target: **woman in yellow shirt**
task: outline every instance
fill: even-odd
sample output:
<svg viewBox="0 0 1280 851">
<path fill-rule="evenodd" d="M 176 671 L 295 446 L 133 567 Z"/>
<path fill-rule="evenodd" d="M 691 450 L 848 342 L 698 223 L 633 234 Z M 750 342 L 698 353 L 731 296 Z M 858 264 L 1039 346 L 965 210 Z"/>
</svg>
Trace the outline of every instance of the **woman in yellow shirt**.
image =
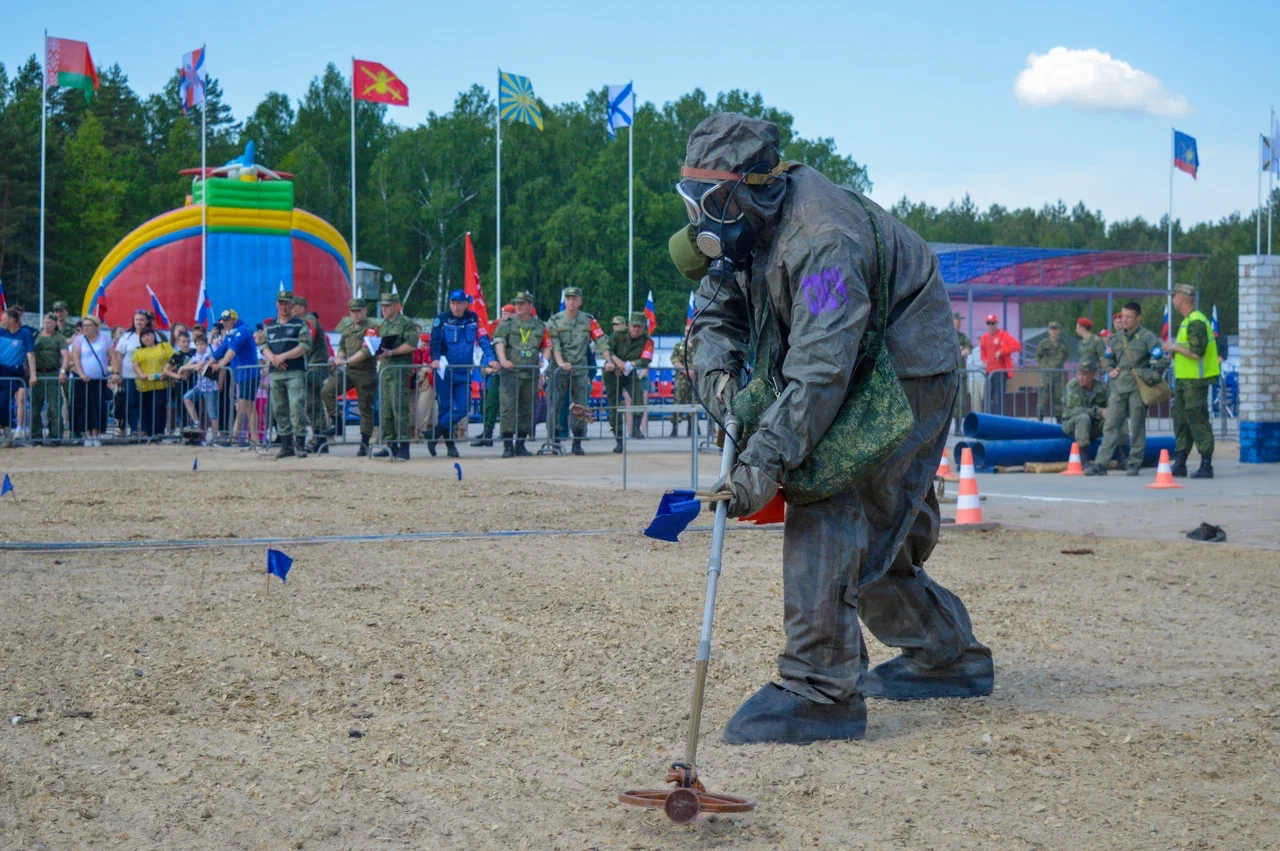
<svg viewBox="0 0 1280 851">
<path fill-rule="evenodd" d="M 140 432 L 148 438 L 162 435 L 166 427 L 169 380 L 162 375 L 174 351 L 167 341 L 158 341 L 155 329 L 148 328 L 140 334 L 140 345 L 132 354 L 136 378 L 136 388 L 140 395 Z"/>
</svg>

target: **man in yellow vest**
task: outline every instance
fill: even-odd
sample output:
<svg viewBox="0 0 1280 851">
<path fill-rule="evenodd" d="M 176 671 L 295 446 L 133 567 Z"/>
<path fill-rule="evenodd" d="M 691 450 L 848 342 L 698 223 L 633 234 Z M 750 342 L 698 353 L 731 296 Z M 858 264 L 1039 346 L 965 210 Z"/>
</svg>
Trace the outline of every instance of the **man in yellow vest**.
<svg viewBox="0 0 1280 851">
<path fill-rule="evenodd" d="M 1193 444 L 1199 451 L 1202 465 L 1190 478 L 1213 478 L 1212 458 L 1214 439 L 1208 406 L 1209 389 L 1217 383 L 1220 370 L 1217 348 L 1209 320 L 1196 307 L 1196 289 L 1190 285 L 1180 284 L 1174 286 L 1173 306 L 1183 317 L 1174 343 L 1164 342 L 1163 349 L 1174 356 L 1175 390 L 1173 416 L 1175 439 L 1175 462 L 1172 469 L 1174 477 L 1188 476 L 1186 463 Z"/>
</svg>

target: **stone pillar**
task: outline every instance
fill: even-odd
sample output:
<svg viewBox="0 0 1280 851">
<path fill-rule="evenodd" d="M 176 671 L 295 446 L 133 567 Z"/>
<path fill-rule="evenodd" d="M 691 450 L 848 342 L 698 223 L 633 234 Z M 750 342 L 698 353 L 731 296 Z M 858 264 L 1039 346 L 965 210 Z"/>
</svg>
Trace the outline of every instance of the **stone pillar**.
<svg viewBox="0 0 1280 851">
<path fill-rule="evenodd" d="M 1240 461 L 1244 463 L 1280 463 L 1280 256 L 1240 256 L 1239 261 L 1239 385 Z"/>
</svg>

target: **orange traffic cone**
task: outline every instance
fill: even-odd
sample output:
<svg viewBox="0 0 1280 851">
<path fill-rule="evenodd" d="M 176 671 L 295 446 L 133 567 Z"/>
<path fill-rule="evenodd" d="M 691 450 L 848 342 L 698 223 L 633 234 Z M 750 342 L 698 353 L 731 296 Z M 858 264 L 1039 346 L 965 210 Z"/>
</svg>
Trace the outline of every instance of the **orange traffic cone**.
<svg viewBox="0 0 1280 851">
<path fill-rule="evenodd" d="M 1173 479 L 1170 462 L 1169 454 L 1166 449 L 1162 449 L 1158 463 L 1156 480 L 1152 483 L 1146 486 L 1150 489 L 1177 489 L 1184 488 L 1182 484 L 1176 483 Z"/>
<path fill-rule="evenodd" d="M 1070 451 L 1067 469 L 1059 474 L 1061 475 L 1074 476 L 1084 476 L 1084 471 L 1082 465 L 1080 450 L 1078 443 L 1073 442 Z"/>
<path fill-rule="evenodd" d="M 955 525 L 980 524 L 984 522 L 971 448 L 965 447 L 962 452 L 960 470 Z"/>
<path fill-rule="evenodd" d="M 956 481 L 956 476 L 952 471 L 949 462 L 947 453 L 945 447 L 935 477 L 948 481 Z"/>
</svg>

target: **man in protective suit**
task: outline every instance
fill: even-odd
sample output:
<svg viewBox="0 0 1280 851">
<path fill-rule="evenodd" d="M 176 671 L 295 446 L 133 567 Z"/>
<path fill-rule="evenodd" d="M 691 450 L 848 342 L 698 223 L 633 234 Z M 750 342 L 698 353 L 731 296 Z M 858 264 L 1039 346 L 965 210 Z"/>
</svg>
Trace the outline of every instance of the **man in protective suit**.
<svg viewBox="0 0 1280 851">
<path fill-rule="evenodd" d="M 947 297 L 935 255 L 923 239 L 879 208 L 802 165 L 780 162 L 778 129 L 773 123 L 724 112 L 704 120 L 691 135 L 678 189 L 693 224 L 671 239 L 672 256 L 681 272 L 701 281 L 696 301 L 705 306 L 693 329 L 699 345 L 693 359 L 702 399 L 721 417 L 742 382 L 745 362 L 768 322 L 768 348 L 755 356 L 772 358 L 780 397 L 766 412 L 720 488 L 732 491 L 729 517 L 752 515 L 774 498 L 784 471 L 798 467 L 830 427 L 848 392 L 860 341 L 877 320 L 872 304 L 880 286 L 890 286 L 886 345 L 914 415 L 915 427 L 888 460 L 850 490 L 813 503 L 787 506 L 784 530 L 784 611 L 786 646 L 777 663 L 781 682 L 767 684 L 740 707 L 725 729 L 724 740 L 732 744 L 857 739 L 866 733 L 865 696 L 902 700 L 988 695 L 994 686 L 991 652 L 974 637 L 967 610 L 960 599 L 932 579 L 922 567 L 937 542 L 941 515 L 932 486 L 960 382 L 960 361 Z M 902 654 L 868 671 L 858 616 L 880 641 Z M 869 214 L 875 217 L 884 241 L 888 278 L 878 281 L 877 244 Z"/>
</svg>

